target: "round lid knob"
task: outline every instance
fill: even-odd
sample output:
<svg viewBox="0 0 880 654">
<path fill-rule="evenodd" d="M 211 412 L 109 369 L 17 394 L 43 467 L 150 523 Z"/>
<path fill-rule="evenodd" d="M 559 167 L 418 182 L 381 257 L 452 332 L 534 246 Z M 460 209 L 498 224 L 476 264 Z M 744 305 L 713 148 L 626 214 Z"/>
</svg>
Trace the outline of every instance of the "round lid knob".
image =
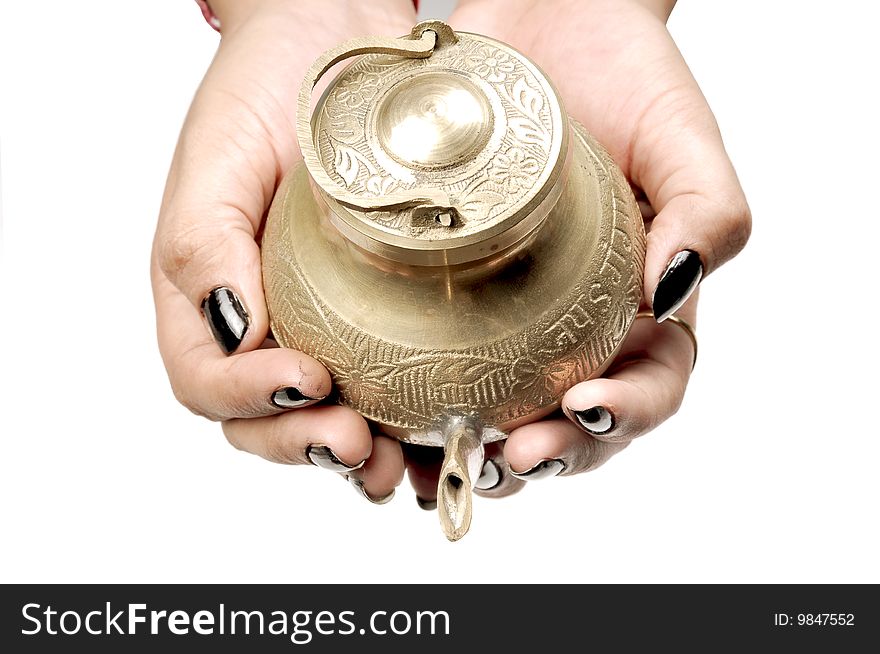
<svg viewBox="0 0 880 654">
<path fill-rule="evenodd" d="M 414 27 L 412 40 L 434 31 L 434 47 L 419 55 L 371 54 L 360 56 L 331 82 L 312 114 L 311 133 L 315 159 L 324 180 L 315 177 L 331 210 L 331 220 L 349 239 L 376 254 L 412 265 L 456 264 L 476 260 L 518 243 L 539 225 L 559 195 L 560 180 L 568 146 L 568 121 L 558 96 L 548 79 L 535 64 L 511 47 L 480 35 L 453 31 L 445 24 L 432 20 Z M 384 50 L 366 39 L 353 45 L 350 52 Z M 412 43 L 404 39 L 383 39 L 387 41 Z M 335 62 L 347 55 L 335 54 Z M 409 196 L 417 201 L 400 202 Z"/>
<path fill-rule="evenodd" d="M 491 108 L 484 92 L 464 76 L 427 72 L 407 79 L 397 84 L 376 104 L 376 125 L 380 147 L 402 165 L 415 169 L 434 169 L 450 167 L 467 160 L 485 147 L 491 132 L 492 118 Z"/>
</svg>

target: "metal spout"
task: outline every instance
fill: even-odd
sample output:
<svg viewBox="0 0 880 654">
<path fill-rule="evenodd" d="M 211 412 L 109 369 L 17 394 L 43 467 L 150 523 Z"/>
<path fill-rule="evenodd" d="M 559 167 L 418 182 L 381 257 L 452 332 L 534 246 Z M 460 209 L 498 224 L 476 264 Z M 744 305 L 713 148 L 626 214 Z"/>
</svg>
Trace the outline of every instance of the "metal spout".
<svg viewBox="0 0 880 654">
<path fill-rule="evenodd" d="M 479 424 L 474 418 L 457 416 L 449 419 L 443 429 L 445 444 L 445 455 L 440 474 L 438 488 L 438 511 L 442 528 L 449 541 L 457 541 L 467 533 L 471 524 L 473 499 L 472 490 L 479 476 L 483 462 L 484 452 Z"/>
</svg>

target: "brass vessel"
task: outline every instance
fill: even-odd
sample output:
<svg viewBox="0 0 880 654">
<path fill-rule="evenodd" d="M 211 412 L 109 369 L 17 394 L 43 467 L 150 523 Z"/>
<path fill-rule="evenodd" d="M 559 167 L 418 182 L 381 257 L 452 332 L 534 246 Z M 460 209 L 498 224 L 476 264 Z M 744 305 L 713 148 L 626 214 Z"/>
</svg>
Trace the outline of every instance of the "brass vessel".
<svg viewBox="0 0 880 654">
<path fill-rule="evenodd" d="M 438 20 L 421 23 L 405 38 L 366 37 L 342 44 L 317 60 L 304 80 L 299 99 L 297 130 L 304 161 L 286 175 L 271 206 L 262 241 L 263 276 L 273 332 L 280 345 L 308 353 L 329 368 L 340 400 L 401 441 L 447 448 L 437 493 L 441 525 L 450 541 L 462 537 L 472 521 L 471 491 L 483 464 L 483 444 L 503 438 L 509 430 L 553 412 L 567 388 L 604 372 L 628 332 L 640 304 L 646 238 L 640 213 L 624 175 L 583 127 L 568 117 L 554 88 L 537 66 L 511 47 L 481 35 L 457 32 Z M 311 94 L 316 83 L 331 66 L 350 57 L 358 57 L 332 81 L 311 112 Z"/>
</svg>

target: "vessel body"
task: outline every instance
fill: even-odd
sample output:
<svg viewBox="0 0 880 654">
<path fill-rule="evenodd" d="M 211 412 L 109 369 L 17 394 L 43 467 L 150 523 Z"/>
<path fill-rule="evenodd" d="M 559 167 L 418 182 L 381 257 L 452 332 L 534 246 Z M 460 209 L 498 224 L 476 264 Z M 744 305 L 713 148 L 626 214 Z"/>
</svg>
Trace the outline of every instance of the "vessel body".
<svg viewBox="0 0 880 654">
<path fill-rule="evenodd" d="M 450 424 L 465 418 L 484 443 L 500 439 L 511 429 L 551 413 L 571 386 L 604 372 L 634 321 L 640 303 L 646 238 L 641 215 L 623 173 L 584 128 L 568 117 L 553 85 L 533 62 L 507 45 L 480 35 L 455 32 L 443 23 L 428 20 L 403 39 L 364 37 L 324 53 L 307 75 L 300 93 L 297 132 L 304 161 L 288 173 L 276 193 L 262 236 L 263 275 L 272 331 L 279 344 L 312 355 L 331 371 L 337 401 L 349 405 L 387 433 L 414 444 L 447 445 Z M 338 61 L 357 56 L 332 82 L 311 111 L 311 92 L 321 75 Z"/>
<path fill-rule="evenodd" d="M 484 441 L 501 439 L 509 429 L 542 417 L 557 407 L 564 392 L 578 382 L 600 375 L 611 361 L 633 321 L 641 299 L 645 236 L 638 208 L 625 179 L 602 148 L 574 123 L 565 186 L 552 210 L 531 236 L 510 249 L 471 263 L 448 266 L 416 266 L 386 259 L 360 247 L 336 229 L 331 208 L 312 183 L 304 166 L 297 166 L 283 179 L 268 217 L 263 240 L 263 270 L 273 334 L 281 345 L 305 352 L 322 362 L 331 373 L 338 398 L 394 436 L 417 444 L 444 445 L 440 421 L 449 413 L 476 414 L 485 428 Z"/>
</svg>

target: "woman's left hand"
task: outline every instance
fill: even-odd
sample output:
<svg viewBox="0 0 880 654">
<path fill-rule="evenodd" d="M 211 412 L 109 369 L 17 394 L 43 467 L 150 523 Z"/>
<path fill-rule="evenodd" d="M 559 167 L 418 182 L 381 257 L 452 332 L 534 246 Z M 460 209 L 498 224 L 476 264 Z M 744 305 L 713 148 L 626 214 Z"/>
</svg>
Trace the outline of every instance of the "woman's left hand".
<svg viewBox="0 0 880 654">
<path fill-rule="evenodd" d="M 504 444 L 490 450 L 476 493 L 502 497 L 522 488 L 521 482 L 591 471 L 675 413 L 681 403 L 695 358 L 695 341 L 674 315 L 694 326 L 696 313 L 696 288 L 700 280 L 743 248 L 750 231 L 749 209 L 732 166 L 726 154 L 715 119 L 665 25 L 666 15 L 652 3 L 638 0 L 462 0 L 449 21 L 454 29 L 485 34 L 510 44 L 534 60 L 556 83 L 566 108 L 609 151 L 639 195 L 648 233 L 643 308 L 649 315 L 635 321 L 621 351 L 604 376 L 575 385 L 561 400 L 562 411 L 548 418 L 513 430 Z M 436 493 L 436 464 L 424 464 L 438 453 L 405 447 L 409 475 L 421 503 L 431 507 Z"/>
</svg>

